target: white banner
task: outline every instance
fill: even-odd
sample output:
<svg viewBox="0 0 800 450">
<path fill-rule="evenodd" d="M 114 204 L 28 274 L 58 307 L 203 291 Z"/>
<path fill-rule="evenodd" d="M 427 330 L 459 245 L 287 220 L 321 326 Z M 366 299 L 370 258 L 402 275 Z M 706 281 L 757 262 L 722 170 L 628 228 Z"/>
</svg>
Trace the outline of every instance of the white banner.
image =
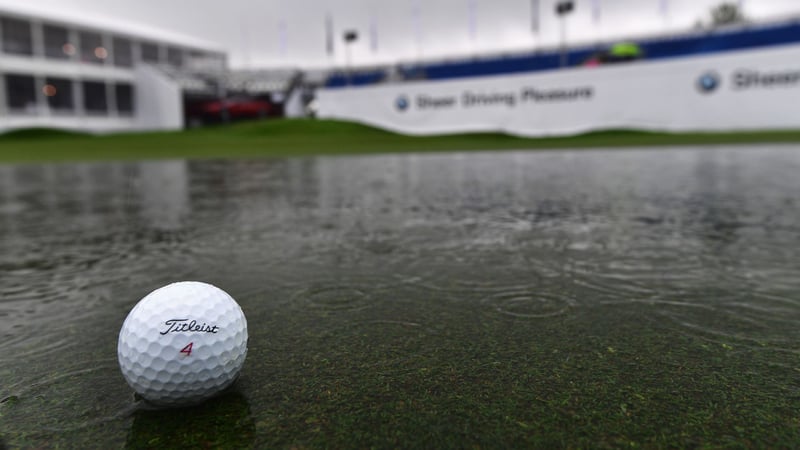
<svg viewBox="0 0 800 450">
<path fill-rule="evenodd" d="M 318 117 L 352 120 L 408 134 L 431 134 L 497 131 L 526 136 L 565 135 L 605 129 L 635 129 L 661 131 L 714 131 L 800 128 L 800 44 L 764 50 L 735 52 L 707 56 L 586 68 L 582 68 L 504 76 L 480 77 L 441 81 L 417 82 L 318 90 L 317 95 Z"/>
</svg>

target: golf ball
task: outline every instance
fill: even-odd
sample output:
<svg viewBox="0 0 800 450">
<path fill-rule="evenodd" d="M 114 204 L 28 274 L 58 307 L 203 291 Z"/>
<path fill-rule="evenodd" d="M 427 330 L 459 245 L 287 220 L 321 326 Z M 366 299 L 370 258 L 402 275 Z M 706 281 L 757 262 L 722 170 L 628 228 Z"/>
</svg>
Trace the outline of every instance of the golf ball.
<svg viewBox="0 0 800 450">
<path fill-rule="evenodd" d="M 222 391 L 235 381 L 246 357 L 248 337 L 246 319 L 240 307 L 230 295 L 213 285 L 191 280 L 167 285 L 152 292 L 137 303 L 123 323 L 118 339 L 118 358 L 122 373 L 129 385 L 146 400 L 157 405 L 176 406 L 196 404 Z"/>
</svg>

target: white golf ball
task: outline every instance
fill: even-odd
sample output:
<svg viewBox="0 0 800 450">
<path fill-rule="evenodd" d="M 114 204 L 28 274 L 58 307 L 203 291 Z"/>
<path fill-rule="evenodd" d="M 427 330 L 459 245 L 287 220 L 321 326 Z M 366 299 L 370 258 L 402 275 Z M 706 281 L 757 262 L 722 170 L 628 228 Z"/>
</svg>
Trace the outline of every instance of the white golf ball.
<svg viewBox="0 0 800 450">
<path fill-rule="evenodd" d="M 240 307 L 230 295 L 215 286 L 201 282 L 185 281 L 167 285 L 148 294 L 133 308 L 122 325 L 118 342 L 118 358 L 122 373 L 129 385 L 147 401 L 158 405 L 177 406 L 196 404 L 222 391 L 234 382 L 245 360 L 248 336 L 246 319 Z"/>
</svg>

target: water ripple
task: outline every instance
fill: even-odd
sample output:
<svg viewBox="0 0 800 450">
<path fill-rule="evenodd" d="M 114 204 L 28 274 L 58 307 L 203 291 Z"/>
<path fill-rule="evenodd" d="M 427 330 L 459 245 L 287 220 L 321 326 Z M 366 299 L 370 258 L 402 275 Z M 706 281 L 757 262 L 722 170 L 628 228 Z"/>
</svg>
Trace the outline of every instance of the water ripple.
<svg viewBox="0 0 800 450">
<path fill-rule="evenodd" d="M 374 298 L 369 295 L 366 290 L 351 285 L 337 284 L 329 285 L 317 285 L 297 292 L 293 297 L 294 301 L 306 305 L 311 308 L 315 308 L 327 311 L 348 311 L 364 309 L 368 307 L 374 302 Z"/>
<path fill-rule="evenodd" d="M 7 421 L 15 423 L 18 430 L 34 433 L 45 431 L 51 432 L 56 431 L 60 432 L 76 430 L 89 426 L 110 422 L 132 413 L 131 403 L 118 401 L 122 398 L 132 397 L 126 383 L 120 383 L 119 370 L 115 360 L 97 360 L 83 363 L 81 367 L 62 370 L 54 375 L 47 375 L 37 380 L 20 383 L 8 387 L 8 391 L 0 401 L 0 410 Z"/>
<path fill-rule="evenodd" d="M 575 301 L 563 293 L 542 292 L 532 289 L 517 289 L 506 291 L 487 297 L 483 302 L 493 307 L 498 313 L 519 318 L 535 319 L 556 317 L 565 314 L 576 305 Z"/>
</svg>

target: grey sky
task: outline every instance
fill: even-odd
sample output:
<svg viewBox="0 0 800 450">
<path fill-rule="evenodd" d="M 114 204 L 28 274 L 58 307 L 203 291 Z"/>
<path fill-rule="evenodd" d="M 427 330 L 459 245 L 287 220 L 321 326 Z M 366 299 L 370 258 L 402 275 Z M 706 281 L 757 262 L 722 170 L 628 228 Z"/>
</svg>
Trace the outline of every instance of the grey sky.
<svg viewBox="0 0 800 450">
<path fill-rule="evenodd" d="M 558 23 L 553 14 L 555 0 L 539 0 L 542 13 L 540 33 L 531 33 L 531 0 L 190 0 L 35 0 L 36 5 L 50 8 L 54 11 L 69 10 L 139 22 L 219 43 L 229 50 L 231 66 L 238 67 L 328 66 L 344 64 L 346 58 L 341 39 L 343 29 L 357 29 L 362 37 L 352 46 L 352 63 L 358 65 L 441 57 L 555 46 L 558 41 Z M 598 0 L 602 7 L 600 22 L 594 22 L 592 14 L 592 0 L 576 0 L 576 11 L 567 21 L 568 40 L 587 42 L 691 28 L 696 21 L 707 18 L 709 8 L 722 0 Z M 800 0 L 743 0 L 744 11 L 750 17 L 761 20 L 789 15 L 800 15 Z M 335 56 L 331 59 L 325 52 L 325 13 L 331 13 L 337 40 Z M 370 47 L 370 24 L 377 34 L 377 52 Z M 33 0 L 0 0 L 0 4 L 22 4 Z M 667 15 L 661 14 L 661 4 L 667 1 Z"/>
</svg>

